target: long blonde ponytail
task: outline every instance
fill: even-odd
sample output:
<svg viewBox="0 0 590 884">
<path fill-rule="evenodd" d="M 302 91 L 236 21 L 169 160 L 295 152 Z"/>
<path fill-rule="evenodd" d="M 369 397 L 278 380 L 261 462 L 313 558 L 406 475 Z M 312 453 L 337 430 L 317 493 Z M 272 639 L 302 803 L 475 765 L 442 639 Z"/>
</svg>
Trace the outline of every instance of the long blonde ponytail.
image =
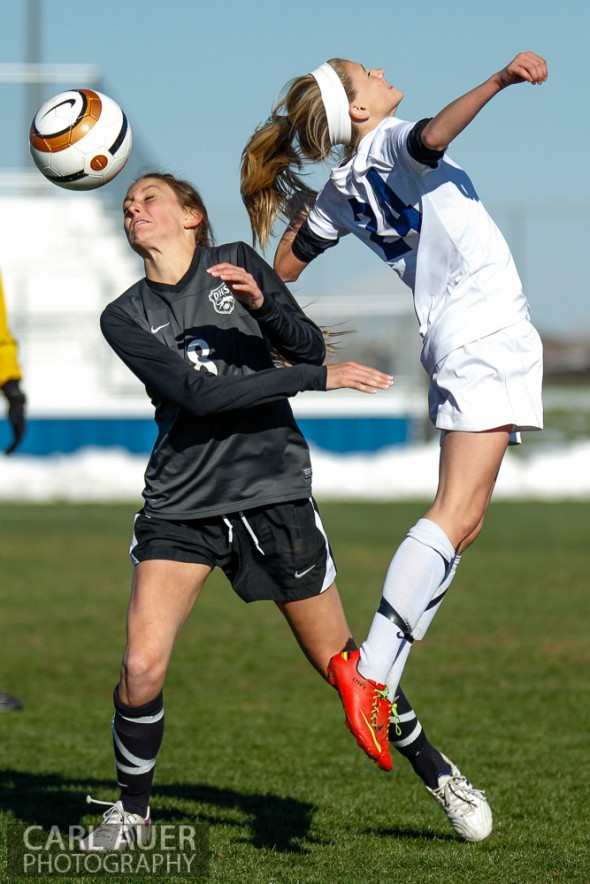
<svg viewBox="0 0 590 884">
<path fill-rule="evenodd" d="M 290 219 L 294 206 L 299 207 L 304 203 L 311 204 L 317 193 L 304 182 L 301 174 L 305 161 L 316 162 L 326 160 L 332 152 L 327 119 L 318 83 L 313 76 L 307 74 L 291 80 L 285 87 L 285 95 L 274 108 L 268 120 L 256 130 L 244 149 L 242 154 L 240 191 L 250 219 L 254 242 L 258 241 L 263 249 L 272 233 L 275 221 L 280 214 Z M 348 94 L 351 87 L 347 77 L 343 73 L 339 58 L 329 62 L 337 71 Z"/>
<path fill-rule="evenodd" d="M 242 156 L 240 192 L 249 216 L 254 242 L 259 241 L 263 249 L 272 231 L 273 225 L 279 214 L 286 212 L 289 201 L 293 194 L 305 186 L 297 172 L 302 169 L 303 161 L 293 145 L 293 128 L 287 116 L 282 116 L 274 111 L 268 121 L 257 129 L 244 149 Z"/>
</svg>

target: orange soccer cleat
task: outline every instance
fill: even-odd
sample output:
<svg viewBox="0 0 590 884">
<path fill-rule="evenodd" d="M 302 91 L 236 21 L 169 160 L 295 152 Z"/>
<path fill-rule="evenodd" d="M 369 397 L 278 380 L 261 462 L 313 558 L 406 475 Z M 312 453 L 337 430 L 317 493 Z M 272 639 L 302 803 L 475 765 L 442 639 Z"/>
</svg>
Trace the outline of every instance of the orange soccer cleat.
<svg viewBox="0 0 590 884">
<path fill-rule="evenodd" d="M 328 678 L 331 684 L 337 688 L 345 711 L 345 722 L 358 744 L 381 769 L 388 771 L 393 767 L 390 750 L 388 735 L 391 710 L 391 704 L 388 699 L 386 686 L 365 678 L 359 674 L 357 667 L 360 657 L 360 650 L 342 652 L 332 657 L 328 665 Z"/>
</svg>

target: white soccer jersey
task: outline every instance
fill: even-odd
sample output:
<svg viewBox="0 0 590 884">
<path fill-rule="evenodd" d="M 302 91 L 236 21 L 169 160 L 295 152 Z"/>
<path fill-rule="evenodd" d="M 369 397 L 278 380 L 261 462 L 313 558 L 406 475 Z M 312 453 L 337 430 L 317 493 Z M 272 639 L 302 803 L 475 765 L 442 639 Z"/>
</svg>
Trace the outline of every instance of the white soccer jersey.
<svg viewBox="0 0 590 884">
<path fill-rule="evenodd" d="M 307 224 L 312 234 L 332 242 L 348 232 L 354 233 L 395 270 L 413 292 L 420 333 L 423 339 L 422 362 L 429 375 L 440 359 L 458 347 L 529 317 L 529 308 L 508 246 L 479 199 L 467 174 L 446 155 L 431 167 L 413 159 L 408 150 L 408 136 L 415 124 L 389 117 L 362 139 L 352 159 L 334 169 L 309 214 Z"/>
</svg>

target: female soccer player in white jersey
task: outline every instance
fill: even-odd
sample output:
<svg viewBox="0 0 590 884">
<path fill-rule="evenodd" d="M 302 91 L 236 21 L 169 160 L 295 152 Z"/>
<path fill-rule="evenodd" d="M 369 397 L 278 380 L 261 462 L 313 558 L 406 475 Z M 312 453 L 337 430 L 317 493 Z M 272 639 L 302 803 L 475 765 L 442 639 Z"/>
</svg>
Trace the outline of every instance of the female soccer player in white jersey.
<svg viewBox="0 0 590 884">
<path fill-rule="evenodd" d="M 429 415 L 442 434 L 438 488 L 433 503 L 400 545 L 389 566 L 378 610 L 359 652 L 338 654 L 330 663 L 330 677 L 340 692 L 348 725 L 365 751 L 379 763 L 388 750 L 379 733 L 367 723 L 372 702 L 386 686 L 393 699 L 413 640 L 423 637 L 454 575 L 461 554 L 479 534 L 506 448 L 514 432 L 542 429 L 542 344 L 529 318 L 529 307 L 507 244 L 483 206 L 467 174 L 445 154 L 449 144 L 503 88 L 518 83 L 542 84 L 547 78 L 547 62 L 533 52 L 521 52 L 507 66 L 433 116 L 411 124 L 395 117 L 404 94 L 385 80 L 383 69 L 369 69 L 356 62 L 335 58 L 291 82 L 267 122 L 257 130 L 243 152 L 241 189 L 254 234 L 264 247 L 279 213 L 290 220 L 277 249 L 274 266 L 282 280 L 295 281 L 309 262 L 351 231 L 396 271 L 412 291 L 423 344 L 421 361 L 430 378 Z M 342 145 L 341 159 L 318 196 L 305 187 L 297 173 L 305 161 L 326 161 L 335 145 Z"/>
<path fill-rule="evenodd" d="M 127 641 L 114 701 L 113 736 L 120 799 L 107 805 L 103 823 L 79 843 L 84 851 L 122 850 L 148 837 L 150 789 L 164 728 L 163 683 L 176 638 L 213 567 L 220 566 L 245 602 L 268 598 L 277 604 L 310 662 L 326 678 L 329 658 L 353 644 L 336 587 L 334 562 L 311 491 L 311 467 L 308 447 L 293 417 L 288 398 L 301 391 L 346 388 L 371 393 L 390 387 L 392 377 L 354 362 L 325 366 L 324 335 L 307 317 L 273 270 L 244 242 L 214 246 L 205 206 L 194 187 L 167 174 L 152 173 L 134 182 L 124 200 L 124 225 L 129 244 L 144 259 L 145 277 L 105 308 L 100 321 L 106 340 L 143 383 L 155 407 L 158 436 L 145 473 L 144 506 L 136 516 L 130 552 L 134 570 L 127 622 Z M 393 736 L 461 836 L 471 841 L 484 839 L 491 831 L 491 814 L 486 799 L 427 740 L 413 710 L 404 696 Z M 381 699 L 382 728 L 389 731 L 389 710 Z M 274 364 L 274 352 L 291 364 L 280 368 Z"/>
</svg>

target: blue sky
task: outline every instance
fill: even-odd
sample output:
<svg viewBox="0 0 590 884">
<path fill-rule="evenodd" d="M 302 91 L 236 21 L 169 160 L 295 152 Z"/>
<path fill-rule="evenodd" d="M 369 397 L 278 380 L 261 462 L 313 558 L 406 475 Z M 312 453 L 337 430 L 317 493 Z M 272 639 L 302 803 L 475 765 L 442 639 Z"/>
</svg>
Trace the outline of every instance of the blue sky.
<svg viewBox="0 0 590 884">
<path fill-rule="evenodd" d="M 472 0 L 360 3 L 349 0 L 299 0 L 293 5 L 274 1 L 201 3 L 191 0 L 103 0 L 97 5 L 74 0 L 40 0 L 42 27 L 42 60 L 49 63 L 93 63 L 104 73 L 101 88 L 122 104 L 134 130 L 137 147 L 121 177 L 129 181 L 145 162 L 190 178 L 203 191 L 219 241 L 249 238 L 249 224 L 238 193 L 240 152 L 254 127 L 265 118 L 285 81 L 336 55 L 384 68 L 388 79 L 406 92 L 398 116 L 412 120 L 428 116 L 506 64 L 520 50 L 531 49 L 548 58 L 551 78 L 543 87 L 515 86 L 498 95 L 451 147 L 450 155 L 468 170 L 480 196 L 510 242 L 538 325 L 544 332 L 590 334 L 586 256 L 590 248 L 590 175 L 584 152 L 589 141 L 587 53 L 590 42 L 590 9 L 587 0 L 497 0 L 492 4 L 475 4 Z M 400 289 L 391 272 L 357 243 L 350 238 L 311 266 L 295 291 L 305 302 L 322 294 L 358 292 L 360 297 Z M 0 166 L 12 167 L 26 160 L 27 120 L 22 86 L 0 84 L 3 130 Z M 2 62 L 22 62 L 26 59 L 26 1 L 4 5 Z M 68 87 L 87 84 L 67 83 L 45 87 L 44 99 Z"/>
</svg>

